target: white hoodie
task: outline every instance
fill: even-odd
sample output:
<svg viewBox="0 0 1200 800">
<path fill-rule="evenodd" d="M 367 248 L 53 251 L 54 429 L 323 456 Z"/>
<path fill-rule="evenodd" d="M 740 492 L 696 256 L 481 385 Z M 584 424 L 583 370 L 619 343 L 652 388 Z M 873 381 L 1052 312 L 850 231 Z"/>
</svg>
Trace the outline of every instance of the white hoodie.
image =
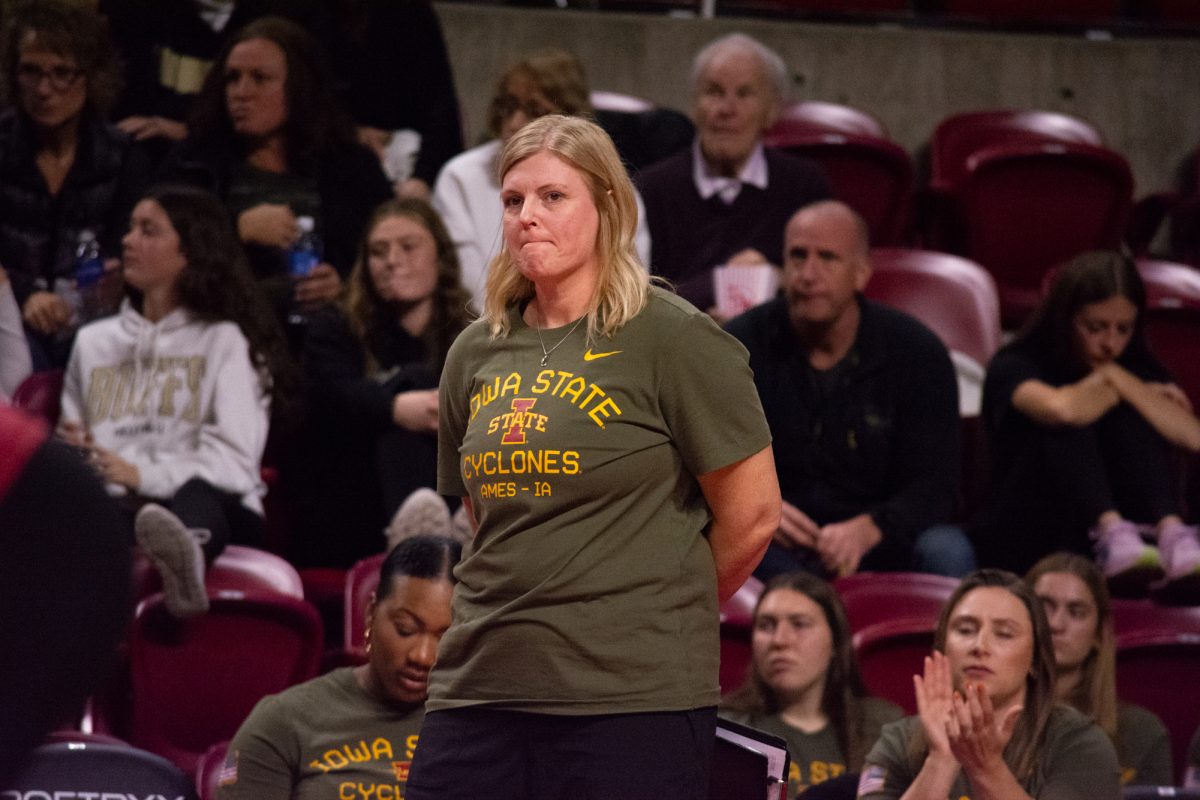
<svg viewBox="0 0 1200 800">
<path fill-rule="evenodd" d="M 261 515 L 265 488 L 260 479 L 260 463 L 268 432 L 269 398 L 250 356 L 248 343 L 235 322 L 201 322 L 185 309 L 175 309 L 156 324 L 146 319 L 125 300 L 119 314 L 84 326 L 78 333 L 65 374 L 61 421 L 78 423 L 91 433 L 97 446 L 112 451 L 136 467 L 140 477 L 139 495 L 168 501 L 186 481 L 199 477 L 219 489 L 239 495 L 247 508 Z"/>
</svg>

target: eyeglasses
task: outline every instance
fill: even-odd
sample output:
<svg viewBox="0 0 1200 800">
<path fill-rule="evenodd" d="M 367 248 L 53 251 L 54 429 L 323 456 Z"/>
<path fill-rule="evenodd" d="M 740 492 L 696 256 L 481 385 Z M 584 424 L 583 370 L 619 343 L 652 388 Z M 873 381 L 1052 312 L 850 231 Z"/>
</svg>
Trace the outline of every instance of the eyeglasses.
<svg viewBox="0 0 1200 800">
<path fill-rule="evenodd" d="M 506 94 L 494 99 L 494 106 L 501 118 L 506 119 L 518 111 L 522 111 L 530 119 L 535 119 L 549 114 L 556 113 L 557 109 L 543 105 L 535 99 L 524 100 L 512 94 Z"/>
<path fill-rule="evenodd" d="M 70 89 L 83 73 L 80 68 L 61 65 L 55 66 L 47 71 L 36 65 L 26 63 L 17 65 L 16 75 L 17 83 L 24 89 L 35 89 L 40 86 L 43 79 L 48 79 L 53 89 L 60 92 Z"/>
</svg>

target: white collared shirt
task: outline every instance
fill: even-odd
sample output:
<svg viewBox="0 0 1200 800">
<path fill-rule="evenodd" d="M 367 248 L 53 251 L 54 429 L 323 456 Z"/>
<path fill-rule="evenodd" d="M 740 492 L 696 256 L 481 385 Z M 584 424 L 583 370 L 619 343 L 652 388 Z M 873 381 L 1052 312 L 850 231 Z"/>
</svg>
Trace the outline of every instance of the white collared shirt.
<svg viewBox="0 0 1200 800">
<path fill-rule="evenodd" d="M 706 200 L 716 194 L 727 206 L 735 201 L 744 183 L 766 190 L 768 183 L 768 170 L 762 143 L 758 143 L 736 177 L 729 177 L 714 175 L 709 171 L 697 138 L 693 143 L 693 179 L 700 197 Z"/>
</svg>

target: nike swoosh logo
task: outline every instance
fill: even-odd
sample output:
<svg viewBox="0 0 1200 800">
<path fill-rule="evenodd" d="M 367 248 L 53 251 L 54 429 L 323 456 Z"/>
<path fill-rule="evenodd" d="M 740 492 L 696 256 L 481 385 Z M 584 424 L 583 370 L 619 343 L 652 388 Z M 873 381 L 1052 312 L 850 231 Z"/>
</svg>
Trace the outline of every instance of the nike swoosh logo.
<svg viewBox="0 0 1200 800">
<path fill-rule="evenodd" d="M 621 353 L 622 351 L 614 351 L 599 353 L 593 353 L 590 348 L 584 353 L 584 359 L 589 362 L 598 359 L 603 358 Z"/>
</svg>

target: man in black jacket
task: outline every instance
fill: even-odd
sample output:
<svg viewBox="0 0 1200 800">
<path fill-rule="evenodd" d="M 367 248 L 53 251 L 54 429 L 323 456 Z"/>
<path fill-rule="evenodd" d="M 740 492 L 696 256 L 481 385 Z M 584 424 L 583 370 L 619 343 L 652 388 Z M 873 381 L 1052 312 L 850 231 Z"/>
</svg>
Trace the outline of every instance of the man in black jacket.
<svg viewBox="0 0 1200 800">
<path fill-rule="evenodd" d="M 953 510 L 959 465 L 959 427 L 956 377 L 946 349 L 933 333 L 911 317 L 861 297 L 871 273 L 866 223 L 855 211 L 838 201 L 823 201 L 800 208 L 787 224 L 784 239 L 784 289 L 780 296 L 732 320 L 727 329 L 747 346 L 757 386 L 772 433 L 784 508 L 781 526 L 757 573 L 762 579 L 797 567 L 831 575 L 845 575 L 864 569 L 918 570 L 959 576 L 974 567 L 973 553 L 963 532 L 946 524 Z"/>
</svg>

